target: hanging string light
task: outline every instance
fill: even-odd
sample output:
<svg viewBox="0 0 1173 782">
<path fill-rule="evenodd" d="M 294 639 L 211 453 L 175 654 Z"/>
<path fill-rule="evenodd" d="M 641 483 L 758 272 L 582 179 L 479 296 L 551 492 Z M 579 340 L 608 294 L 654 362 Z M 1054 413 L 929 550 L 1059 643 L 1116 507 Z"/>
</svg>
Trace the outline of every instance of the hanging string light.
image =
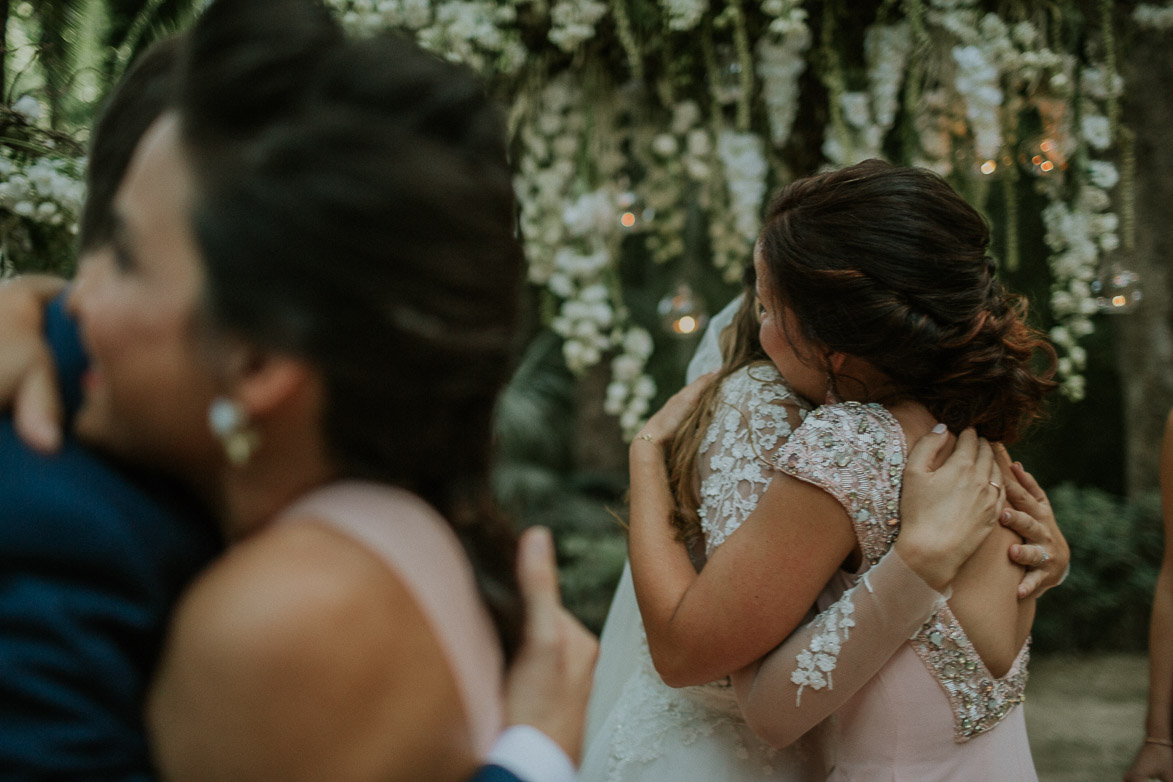
<svg viewBox="0 0 1173 782">
<path fill-rule="evenodd" d="M 1019 163 L 1023 170 L 1035 176 L 1042 177 L 1055 173 L 1065 168 L 1067 164 L 1057 139 L 1048 134 L 1039 134 L 1024 141 L 1019 148 Z"/>
<path fill-rule="evenodd" d="M 1106 314 L 1127 314 L 1135 311 L 1142 301 L 1143 295 L 1140 275 L 1118 263 L 1109 263 L 1099 278 L 1090 284 L 1099 311 Z"/>
<path fill-rule="evenodd" d="M 658 304 L 658 311 L 662 326 L 667 333 L 678 338 L 685 339 L 699 335 L 708 321 L 708 314 L 703 301 L 686 282 L 679 282 L 675 287 L 673 292 L 663 298 Z"/>
</svg>

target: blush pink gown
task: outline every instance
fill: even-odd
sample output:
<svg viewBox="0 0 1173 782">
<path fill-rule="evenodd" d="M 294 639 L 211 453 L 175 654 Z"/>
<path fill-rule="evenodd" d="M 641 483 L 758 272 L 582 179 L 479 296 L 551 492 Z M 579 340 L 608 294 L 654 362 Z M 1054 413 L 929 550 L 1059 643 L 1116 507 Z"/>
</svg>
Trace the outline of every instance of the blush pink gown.
<svg viewBox="0 0 1173 782">
<path fill-rule="evenodd" d="M 382 559 L 413 595 L 444 652 L 459 691 L 475 749 L 481 759 L 486 756 L 501 729 L 503 718 L 502 688 L 503 654 L 492 620 L 477 591 L 472 566 L 453 530 L 437 512 L 420 498 L 404 490 L 372 482 L 348 481 L 328 485 L 311 492 L 282 514 L 283 519 L 314 519 L 348 536 Z"/>
<path fill-rule="evenodd" d="M 778 693 L 791 689 L 795 705 L 809 698 L 833 697 L 835 688 L 845 683 L 853 692 L 836 712 L 836 762 L 828 778 L 837 782 L 989 782 L 1036 782 L 1021 706 L 1027 676 L 1028 640 L 1004 677 L 991 675 L 946 602 L 941 599 L 927 621 L 860 687 L 854 665 L 842 671 L 839 664 L 856 639 L 852 632 L 863 620 L 853 609 L 852 595 L 874 591 L 873 577 L 899 532 L 899 497 L 907 446 L 900 425 L 882 405 L 850 403 L 823 406 L 812 412 L 773 457 L 779 469 L 829 492 L 842 504 L 851 518 L 865 561 L 859 574 L 839 572 L 818 599 L 820 614 L 812 623 L 814 634 L 799 655 L 776 655 L 760 668 L 754 687 Z M 777 720 L 785 722 L 788 708 L 778 700 Z"/>
</svg>

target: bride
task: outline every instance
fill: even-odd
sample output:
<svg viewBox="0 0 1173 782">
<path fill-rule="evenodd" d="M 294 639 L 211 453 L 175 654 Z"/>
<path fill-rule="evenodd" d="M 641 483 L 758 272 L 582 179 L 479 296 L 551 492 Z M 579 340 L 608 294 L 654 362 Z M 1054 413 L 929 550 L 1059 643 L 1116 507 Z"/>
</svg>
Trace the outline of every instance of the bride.
<svg viewBox="0 0 1173 782">
<path fill-rule="evenodd" d="M 758 740 L 746 725 L 724 675 L 754 660 L 706 659 L 703 642 L 690 648 L 683 630 L 652 654 L 638 606 L 677 605 L 682 597 L 651 571 L 665 538 L 641 537 L 637 515 L 672 502 L 667 481 L 650 481 L 638 471 L 639 449 L 650 451 L 651 437 L 633 443 L 632 562 L 637 578 L 625 569 L 605 627 L 588 722 L 582 780 L 757 779 L 824 780 L 835 756 L 825 718 L 862 686 L 940 605 L 946 587 L 989 532 L 1001 498 L 989 485 L 1012 478 L 1009 462 L 1000 450 L 1002 479 L 991 448 L 966 431 L 952 456 L 934 470 L 929 467 L 951 438 L 925 436 L 909 456 L 901 505 L 901 534 L 891 552 L 868 572 L 869 587 L 826 607 L 822 617 L 847 616 L 853 643 L 842 646 L 832 670 L 813 670 L 812 689 L 821 677 L 834 685 L 787 714 L 792 734 L 802 737 L 781 751 Z M 762 350 L 749 293 L 716 318 L 690 369 L 690 380 L 721 360 L 715 335 L 732 318 L 724 333 L 727 350 L 721 370 L 701 400 L 692 386 L 665 407 L 693 411 L 679 432 L 694 432 L 692 439 L 684 437 L 693 458 L 674 449 L 669 460 L 688 469 L 675 470 L 676 496 L 700 498 L 694 513 L 682 502 L 676 510 L 695 545 L 691 548 L 692 566 L 699 569 L 751 514 L 775 475 L 767 462 L 804 418 L 809 405 L 791 390 Z M 1007 510 L 1009 524 L 1036 544 L 1010 550 L 1022 565 L 1044 564 L 1024 578 L 1024 591 L 1055 584 L 1063 569 L 1064 547 L 1037 485 L 1018 468 L 1014 472 L 1034 494 L 1012 485 L 1011 498 L 1035 515 Z M 811 645 L 814 627 L 793 628 L 814 614 L 747 623 L 748 647 L 788 636 L 771 658 L 792 660 Z"/>
</svg>

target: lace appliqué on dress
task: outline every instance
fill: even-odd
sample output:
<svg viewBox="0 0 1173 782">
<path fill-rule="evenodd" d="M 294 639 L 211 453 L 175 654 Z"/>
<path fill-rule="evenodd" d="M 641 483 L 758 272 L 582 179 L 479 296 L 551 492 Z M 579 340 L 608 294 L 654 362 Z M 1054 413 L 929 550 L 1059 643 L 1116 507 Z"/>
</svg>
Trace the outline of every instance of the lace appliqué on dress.
<svg viewBox="0 0 1173 782">
<path fill-rule="evenodd" d="M 809 646 L 796 656 L 798 666 L 791 675 L 791 681 L 798 686 L 796 697 L 796 707 L 801 705 L 801 696 L 805 686 L 817 691 L 824 688 L 833 689 L 832 673 L 835 668 L 842 643 L 848 640 L 851 628 L 855 626 L 854 607 L 851 597 L 856 587 L 846 591 L 842 598 L 819 615 L 811 624 L 819 629 L 811 640 Z"/>
<path fill-rule="evenodd" d="M 760 742 L 752 753 L 736 727 L 745 725 L 728 681 L 682 688 L 670 688 L 655 673 L 644 634 L 641 649 L 642 664 L 626 684 L 615 707 L 618 718 L 611 740 L 607 762 L 607 782 L 623 782 L 634 777 L 627 773 L 632 764 L 651 763 L 681 745 L 690 745 L 703 738 L 720 733 L 722 742 L 729 742 L 732 755 L 747 762 L 756 756 L 762 764 L 759 769 L 764 778 L 773 775 L 776 769 L 771 763 L 781 752 Z"/>
<path fill-rule="evenodd" d="M 800 420 L 806 413 L 806 404 L 795 395 L 772 364 L 754 364 L 731 375 L 724 381 L 716 411 L 700 445 L 698 462 L 701 480 L 699 516 L 705 539 L 705 555 L 710 556 L 752 513 L 775 473 L 769 457 L 791 434 L 790 416 L 796 412 Z"/>
<path fill-rule="evenodd" d="M 708 557 L 751 514 L 776 472 L 768 457 L 791 433 L 790 414 L 806 415 L 806 405 L 795 396 L 772 364 L 757 364 L 730 375 L 723 383 L 716 413 L 702 441 L 699 452 L 701 506 L 698 510 L 705 539 L 705 552 Z M 683 688 L 668 688 L 655 671 L 644 632 L 641 627 L 640 665 L 625 685 L 614 707 L 616 723 L 609 742 L 606 775 L 607 782 L 622 782 L 640 777 L 633 765 L 652 763 L 681 745 L 690 745 L 717 734 L 733 755 L 748 764 L 757 762 L 760 775 L 772 779 L 779 771 L 773 761 L 800 753 L 814 753 L 818 746 L 802 744 L 781 752 L 755 739 L 746 727 L 728 681 Z"/>
<path fill-rule="evenodd" d="M 847 510 L 868 566 L 874 565 L 893 544 L 899 531 L 899 496 L 907 447 L 900 424 L 882 405 L 851 402 L 816 408 L 774 457 L 781 470 L 830 492 Z M 909 641 L 947 694 L 953 710 L 955 741 L 963 742 L 994 727 L 1016 704 L 1023 702 L 1030 642 L 1025 643 L 1009 672 L 1000 679 L 992 676 L 945 601 Z M 843 626 L 838 610 L 834 628 L 829 624 L 798 657 L 792 682 L 815 689 L 832 686 L 830 675 L 849 628 Z M 836 605 L 852 606 L 848 599 Z"/>
</svg>

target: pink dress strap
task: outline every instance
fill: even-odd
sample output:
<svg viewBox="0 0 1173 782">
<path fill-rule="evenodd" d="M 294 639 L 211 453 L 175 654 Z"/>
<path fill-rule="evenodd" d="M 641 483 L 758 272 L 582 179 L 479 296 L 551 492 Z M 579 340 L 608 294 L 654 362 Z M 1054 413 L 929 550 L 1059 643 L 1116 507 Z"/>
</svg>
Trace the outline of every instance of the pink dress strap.
<svg viewBox="0 0 1173 782">
<path fill-rule="evenodd" d="M 503 654 L 492 620 L 477 591 L 473 569 L 455 533 L 438 512 L 417 496 L 402 489 L 372 482 L 346 481 L 321 487 L 294 503 L 282 515 L 282 520 L 315 519 L 341 532 L 379 556 L 411 592 L 444 651 L 461 695 L 475 749 L 481 758 L 487 754 L 501 728 L 503 717 L 502 690 Z"/>
</svg>

